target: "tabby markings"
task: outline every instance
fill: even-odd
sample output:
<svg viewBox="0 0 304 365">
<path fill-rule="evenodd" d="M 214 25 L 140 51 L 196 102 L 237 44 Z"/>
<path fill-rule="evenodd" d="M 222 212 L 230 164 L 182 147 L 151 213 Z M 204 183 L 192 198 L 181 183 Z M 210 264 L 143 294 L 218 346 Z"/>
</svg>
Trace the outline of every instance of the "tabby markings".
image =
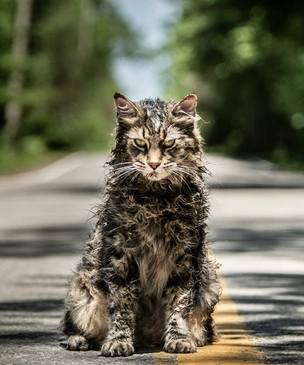
<svg viewBox="0 0 304 365">
<path fill-rule="evenodd" d="M 264 364 L 263 355 L 255 343 L 253 338 L 247 333 L 242 318 L 238 313 L 236 305 L 229 296 L 227 286 L 222 278 L 221 283 L 223 288 L 223 292 L 220 303 L 216 307 L 214 318 L 221 336 L 218 342 L 203 347 L 199 347 L 196 353 L 186 354 L 170 354 L 163 352 L 153 355 L 155 365 L 170 363 L 174 364 L 193 365 L 203 364 L 204 365 L 260 365 Z"/>
</svg>

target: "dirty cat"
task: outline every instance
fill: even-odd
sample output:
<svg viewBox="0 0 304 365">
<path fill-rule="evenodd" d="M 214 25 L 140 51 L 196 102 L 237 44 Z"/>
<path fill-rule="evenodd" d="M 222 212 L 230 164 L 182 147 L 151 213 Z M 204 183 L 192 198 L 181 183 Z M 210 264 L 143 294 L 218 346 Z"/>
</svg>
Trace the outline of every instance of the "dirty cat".
<svg viewBox="0 0 304 365">
<path fill-rule="evenodd" d="M 206 221 L 208 217 L 208 193 L 204 180 L 206 169 L 203 156 L 202 141 L 197 124 L 200 118 L 196 112 L 197 98 L 195 94 L 188 95 L 178 102 L 150 98 L 137 102 L 133 102 L 117 92 L 114 97 L 117 115 L 117 123 L 115 131 L 116 142 L 108 163 L 109 170 L 103 199 L 98 209 L 96 228 L 85 246 L 83 256 L 70 282 L 66 302 L 66 312 L 61 324 L 62 331 L 68 336 L 66 346 L 68 350 L 86 350 L 99 348 L 102 356 L 131 356 L 137 346 L 156 345 L 171 353 L 190 353 L 218 338 L 212 316 L 216 304 L 219 300 L 220 292 L 216 263 L 210 254 Z"/>
</svg>

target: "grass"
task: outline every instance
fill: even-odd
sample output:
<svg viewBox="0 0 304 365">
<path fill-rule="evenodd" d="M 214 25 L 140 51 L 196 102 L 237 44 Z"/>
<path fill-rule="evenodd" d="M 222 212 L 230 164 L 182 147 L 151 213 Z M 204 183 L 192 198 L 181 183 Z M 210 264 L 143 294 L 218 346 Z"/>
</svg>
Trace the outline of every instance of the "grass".
<svg viewBox="0 0 304 365">
<path fill-rule="evenodd" d="M 0 176 L 23 172 L 37 169 L 46 165 L 72 152 L 77 148 L 67 148 L 60 149 L 54 149 L 48 148 L 42 139 L 36 136 L 25 136 L 19 143 L 14 146 L 11 144 L 0 143 Z M 85 145 L 79 147 L 77 150 L 100 150 L 105 149 L 109 150 L 110 142 L 112 142 L 112 138 L 107 138 L 105 142 L 97 147 L 97 143 L 91 143 L 88 149 Z"/>
<path fill-rule="evenodd" d="M 10 150 L 2 148 L 0 150 L 0 176 L 23 172 L 37 169 L 46 165 L 64 156 L 66 154 L 62 152 L 46 151 L 38 154 L 29 153 L 23 150 Z"/>
</svg>

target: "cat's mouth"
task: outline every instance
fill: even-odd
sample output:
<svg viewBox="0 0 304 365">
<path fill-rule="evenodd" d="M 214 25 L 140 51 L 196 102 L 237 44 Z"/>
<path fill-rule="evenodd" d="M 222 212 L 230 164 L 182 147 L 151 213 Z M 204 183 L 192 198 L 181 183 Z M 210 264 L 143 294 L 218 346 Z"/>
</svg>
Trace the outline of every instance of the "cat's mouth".
<svg viewBox="0 0 304 365">
<path fill-rule="evenodd" d="M 155 171 L 148 173 L 144 175 L 146 179 L 150 180 L 151 181 L 159 181 L 167 177 L 168 175 L 169 174 L 162 172 L 158 172 Z"/>
<path fill-rule="evenodd" d="M 154 171 L 154 172 L 146 174 L 145 177 L 152 181 L 157 181 L 161 179 L 162 178 L 158 173 Z"/>
</svg>

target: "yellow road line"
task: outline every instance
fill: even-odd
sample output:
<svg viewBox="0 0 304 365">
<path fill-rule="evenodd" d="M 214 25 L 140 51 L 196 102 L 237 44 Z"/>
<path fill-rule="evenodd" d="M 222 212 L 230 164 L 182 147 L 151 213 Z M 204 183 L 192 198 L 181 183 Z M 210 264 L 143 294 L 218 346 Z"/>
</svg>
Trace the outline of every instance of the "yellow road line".
<svg viewBox="0 0 304 365">
<path fill-rule="evenodd" d="M 170 354 L 163 352 L 153 355 L 155 364 L 166 364 L 171 363 L 189 365 L 197 365 L 201 364 L 206 365 L 259 365 L 263 364 L 263 354 L 258 348 L 254 341 L 246 331 L 243 321 L 237 310 L 236 305 L 230 298 L 225 284 L 222 280 L 223 292 L 220 302 L 215 312 L 214 317 L 221 337 L 218 342 L 199 348 L 197 352 L 192 354 Z"/>
</svg>

